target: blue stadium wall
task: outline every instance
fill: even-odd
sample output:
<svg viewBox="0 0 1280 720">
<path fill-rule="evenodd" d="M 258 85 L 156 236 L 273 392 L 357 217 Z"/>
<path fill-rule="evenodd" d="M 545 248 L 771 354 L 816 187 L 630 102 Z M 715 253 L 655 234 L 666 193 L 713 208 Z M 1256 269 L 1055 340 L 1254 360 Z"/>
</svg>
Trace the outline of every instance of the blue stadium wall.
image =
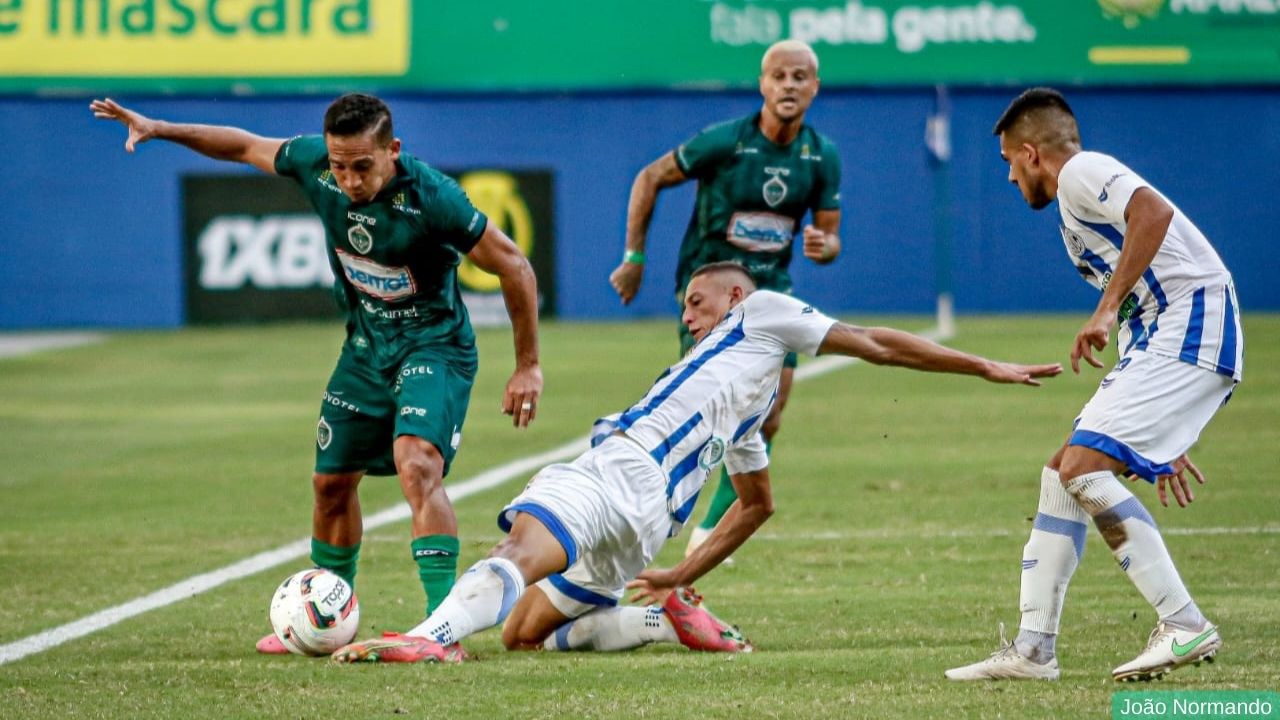
<svg viewBox="0 0 1280 720">
<path fill-rule="evenodd" d="M 170 327 L 183 323 L 180 177 L 183 173 L 241 172 L 234 166 L 204 160 L 177 146 L 155 143 L 126 156 L 121 127 L 92 119 L 84 99 L 0 98 L 0 125 L 7 140 L 0 183 L 5 219 L 0 251 L 0 328 L 87 327 Z M 692 207 L 691 185 L 662 195 L 650 236 L 648 276 L 640 296 L 630 309 L 621 307 L 606 280 L 621 253 L 627 195 L 633 177 L 642 166 L 706 124 L 756 110 L 759 97 L 748 92 L 494 96 L 390 96 L 398 131 L 408 150 L 442 167 L 551 168 L 556 182 L 558 314 L 572 320 L 671 315 L 675 252 Z M 1248 309 L 1280 310 L 1280 284 L 1273 281 L 1280 214 L 1280 88 L 1205 89 L 1077 89 L 1069 94 L 1082 123 L 1086 146 L 1117 155 L 1174 199 L 1215 243 L 1236 278 L 1243 306 Z M 923 123 L 934 102 L 931 90 L 858 90 L 824 91 L 810 115 L 811 123 L 837 141 L 843 157 L 844 253 L 834 265 L 819 268 L 797 256 L 794 273 L 798 292 L 832 313 L 929 312 L 935 298 L 934 180 L 923 145 Z M 1015 91 L 986 89 L 953 91 L 953 161 L 947 170 L 955 302 L 961 312 L 1089 311 L 1097 295 L 1071 269 L 1056 228 L 1056 207 L 1032 213 L 1008 181 L 989 128 Z M 150 115 L 174 120 L 240 125 L 270 137 L 317 131 L 327 98 L 138 98 L 119 98 Z"/>
</svg>

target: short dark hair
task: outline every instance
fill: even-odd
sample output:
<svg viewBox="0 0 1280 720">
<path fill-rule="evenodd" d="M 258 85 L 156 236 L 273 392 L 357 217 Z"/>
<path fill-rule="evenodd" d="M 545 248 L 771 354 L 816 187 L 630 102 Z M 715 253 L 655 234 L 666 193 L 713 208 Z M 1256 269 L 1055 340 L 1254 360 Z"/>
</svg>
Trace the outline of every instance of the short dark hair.
<svg viewBox="0 0 1280 720">
<path fill-rule="evenodd" d="M 1013 100 L 1000 117 L 994 126 L 993 135 L 997 136 L 1006 131 L 1025 115 L 1037 110 L 1052 109 L 1063 112 L 1074 119 L 1074 114 L 1064 96 L 1057 90 L 1046 87 L 1037 87 L 1026 90 Z"/>
<path fill-rule="evenodd" d="M 1019 142 L 1031 142 L 1042 147 L 1065 149 L 1074 147 L 1079 150 L 1080 132 L 1073 112 L 1061 93 L 1051 88 L 1039 87 L 1026 90 L 1013 100 L 998 120 L 993 130 L 994 136 L 1004 135 Z"/>
<path fill-rule="evenodd" d="M 723 272 L 732 272 L 740 274 L 748 281 L 752 289 L 756 288 L 756 283 L 755 279 L 745 266 L 739 262 L 730 260 L 728 261 L 718 261 L 705 264 L 697 268 L 691 275 L 690 280 L 699 276 Z"/>
<path fill-rule="evenodd" d="M 324 116 L 324 134 L 345 137 L 360 135 L 373 130 L 378 143 L 385 146 L 393 141 L 394 135 L 390 110 L 382 100 L 371 95 L 356 93 L 349 93 L 339 97 L 330 104 Z"/>
</svg>

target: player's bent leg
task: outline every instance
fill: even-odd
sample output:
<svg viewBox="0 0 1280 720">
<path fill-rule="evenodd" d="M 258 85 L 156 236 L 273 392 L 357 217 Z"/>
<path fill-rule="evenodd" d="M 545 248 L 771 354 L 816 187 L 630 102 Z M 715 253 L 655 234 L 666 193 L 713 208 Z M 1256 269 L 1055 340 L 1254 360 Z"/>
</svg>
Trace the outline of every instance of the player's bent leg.
<svg viewBox="0 0 1280 720">
<path fill-rule="evenodd" d="M 504 646 L 509 650 L 535 650 L 540 648 L 557 629 L 571 622 L 571 618 L 557 608 L 536 584 L 528 587 L 505 621 L 502 636 Z"/>
<path fill-rule="evenodd" d="M 1116 476 L 1116 468 L 1121 462 L 1093 448 L 1072 445 L 1063 458 L 1063 476 L 1074 473 L 1065 486 L 1089 513 L 1121 568 L 1156 611 L 1159 619 L 1144 650 L 1133 660 L 1114 669 L 1113 676 L 1116 680 L 1149 680 L 1184 665 L 1212 659 L 1222 643 L 1217 628 L 1208 622 L 1192 599 L 1179 575 L 1152 516 Z"/>
<path fill-rule="evenodd" d="M 425 439 L 411 435 L 400 435 L 394 442 L 394 456 L 402 491 L 411 508 L 412 532 L 411 550 L 426 598 L 426 611 L 429 615 L 444 599 L 452 588 L 457 572 L 457 559 L 460 547 L 457 535 L 456 517 L 443 487 L 444 459 L 437 447 Z"/>
<path fill-rule="evenodd" d="M 567 564 L 567 556 L 559 540 L 537 518 L 522 512 L 517 514 L 507 538 L 497 545 L 488 557 L 476 563 L 458 579 L 449 595 L 427 619 L 406 633 L 347 645 L 333 653 L 334 660 L 340 662 L 411 662 L 456 661 L 463 657 L 458 643 L 467 636 L 502 623 L 517 604 L 528 581 L 536 581 Z"/>
<path fill-rule="evenodd" d="M 312 480 L 314 497 L 313 518 L 313 535 L 311 543 L 311 561 L 315 566 L 333 571 L 354 587 L 362 534 L 362 522 L 357 488 L 364 472 L 344 473 L 315 473 Z M 288 650 L 273 631 L 256 642 L 255 650 L 262 654 L 289 654 Z"/>
</svg>

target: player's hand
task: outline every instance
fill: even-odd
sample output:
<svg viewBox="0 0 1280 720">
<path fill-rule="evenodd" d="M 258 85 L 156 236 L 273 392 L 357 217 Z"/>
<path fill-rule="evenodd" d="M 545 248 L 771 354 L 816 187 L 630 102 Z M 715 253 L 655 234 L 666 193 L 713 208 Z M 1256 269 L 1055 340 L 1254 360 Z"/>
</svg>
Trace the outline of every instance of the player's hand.
<svg viewBox="0 0 1280 720">
<path fill-rule="evenodd" d="M 143 143 L 155 136 L 157 123 L 149 118 L 123 107 L 110 98 L 100 100 L 93 100 L 89 106 L 96 118 L 119 121 L 127 127 L 128 135 L 125 145 L 126 151 L 131 153 L 135 151 L 136 145 Z"/>
<path fill-rule="evenodd" d="M 1070 359 L 1072 369 L 1075 374 L 1079 374 L 1080 367 L 1079 362 L 1082 357 L 1095 368 L 1101 368 L 1105 365 L 1093 356 L 1093 350 L 1102 350 L 1108 345 L 1110 337 L 1110 328 L 1113 320 L 1108 316 L 1095 313 L 1078 333 L 1074 341 Z"/>
<path fill-rule="evenodd" d="M 817 263 L 824 264 L 833 261 L 838 253 L 838 247 L 834 246 L 828 234 L 812 225 L 806 225 L 802 231 L 803 244 L 802 249 L 805 257 Z"/>
<path fill-rule="evenodd" d="M 1168 507 L 1168 501 L 1166 487 L 1170 488 L 1179 507 L 1185 507 L 1195 500 L 1191 485 L 1187 481 L 1186 476 L 1188 472 L 1194 477 L 1198 484 L 1205 484 L 1205 476 L 1185 453 L 1173 462 L 1174 474 L 1159 476 L 1157 482 L 1157 493 L 1162 506 Z"/>
<path fill-rule="evenodd" d="M 676 576 L 672 569 L 658 568 L 651 568 L 642 572 L 633 580 L 626 585 L 627 589 L 635 591 L 628 601 L 635 603 L 642 603 L 647 605 L 662 604 L 678 584 Z"/>
<path fill-rule="evenodd" d="M 621 299 L 624 305 L 629 304 L 637 293 L 643 279 L 644 264 L 623 261 L 610 275 L 610 283 Z"/>
<path fill-rule="evenodd" d="M 1033 365 L 1027 365 L 999 362 L 991 362 L 982 374 L 983 378 L 994 383 L 1021 384 L 1036 386 L 1042 385 L 1036 378 L 1051 377 L 1059 375 L 1063 369 L 1060 363 Z"/>
<path fill-rule="evenodd" d="M 543 386 L 543 379 L 539 364 L 518 367 L 506 385 L 502 407 L 503 414 L 512 415 L 514 427 L 526 428 L 536 417 L 537 405 Z"/>
</svg>

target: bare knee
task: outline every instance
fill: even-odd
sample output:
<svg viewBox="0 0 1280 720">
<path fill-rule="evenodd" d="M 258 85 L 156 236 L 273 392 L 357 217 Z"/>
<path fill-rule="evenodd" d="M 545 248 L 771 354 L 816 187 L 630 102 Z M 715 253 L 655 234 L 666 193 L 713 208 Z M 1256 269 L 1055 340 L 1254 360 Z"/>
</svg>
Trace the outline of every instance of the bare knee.
<svg viewBox="0 0 1280 720">
<path fill-rule="evenodd" d="M 502 641 L 507 650 L 534 650 L 541 649 L 546 639 L 559 627 L 569 620 L 551 605 L 549 600 L 539 587 L 534 586 L 527 589 L 508 617 L 502 629 Z"/>
<path fill-rule="evenodd" d="M 317 509 L 326 514 L 341 513 L 348 506 L 356 492 L 361 475 L 360 473 L 342 473 L 334 474 L 314 473 L 313 478 L 313 490 Z"/>
<path fill-rule="evenodd" d="M 511 651 L 526 651 L 537 650 L 542 648 L 548 634 L 540 631 L 536 628 L 529 627 L 527 623 L 513 623 L 509 622 L 503 626 L 502 641 L 505 648 Z"/>
<path fill-rule="evenodd" d="M 438 449 L 432 444 L 419 438 L 408 436 L 402 436 L 395 442 L 395 459 L 397 471 L 403 483 L 420 487 L 429 493 L 442 488 L 444 461 Z"/>
<path fill-rule="evenodd" d="M 1072 480 L 1084 475 L 1097 472 L 1111 472 L 1118 475 L 1124 473 L 1127 469 L 1125 464 L 1097 450 L 1081 446 L 1072 445 L 1060 452 L 1059 477 L 1064 486 Z"/>
</svg>

